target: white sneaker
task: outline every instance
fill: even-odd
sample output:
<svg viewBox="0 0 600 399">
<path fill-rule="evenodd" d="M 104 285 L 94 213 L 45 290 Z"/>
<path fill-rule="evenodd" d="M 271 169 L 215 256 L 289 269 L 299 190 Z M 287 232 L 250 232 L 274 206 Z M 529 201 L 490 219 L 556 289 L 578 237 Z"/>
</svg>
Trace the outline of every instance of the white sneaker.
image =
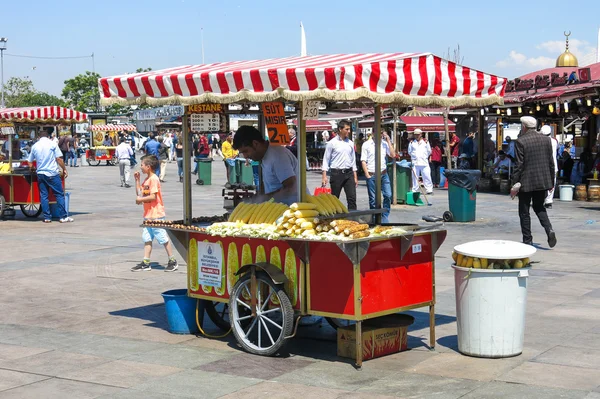
<svg viewBox="0 0 600 399">
<path fill-rule="evenodd" d="M 60 223 L 69 223 L 74 222 L 74 218 L 73 220 L 71 217 L 68 217 L 60 219 Z"/>
</svg>

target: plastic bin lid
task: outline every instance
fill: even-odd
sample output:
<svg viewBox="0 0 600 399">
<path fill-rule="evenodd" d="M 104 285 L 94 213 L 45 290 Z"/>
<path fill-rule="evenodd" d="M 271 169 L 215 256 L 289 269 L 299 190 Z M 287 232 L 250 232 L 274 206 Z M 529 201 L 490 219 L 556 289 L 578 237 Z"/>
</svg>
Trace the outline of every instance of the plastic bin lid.
<svg viewBox="0 0 600 399">
<path fill-rule="evenodd" d="M 497 259 L 519 259 L 529 257 L 536 253 L 536 248 L 532 246 L 517 242 L 504 240 L 480 240 L 459 245 L 454 247 L 454 251 L 463 255 L 480 258 Z"/>
</svg>

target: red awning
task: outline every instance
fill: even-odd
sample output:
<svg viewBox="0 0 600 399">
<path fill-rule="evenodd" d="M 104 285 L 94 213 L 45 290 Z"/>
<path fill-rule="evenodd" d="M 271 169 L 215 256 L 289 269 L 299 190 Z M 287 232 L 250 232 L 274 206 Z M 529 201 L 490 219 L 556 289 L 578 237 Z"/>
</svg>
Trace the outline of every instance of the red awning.
<svg viewBox="0 0 600 399">
<path fill-rule="evenodd" d="M 38 123 L 46 123 L 50 124 L 61 123 L 76 123 L 85 122 L 87 119 L 87 114 L 70 109 L 56 106 L 43 106 L 40 107 L 8 108 L 0 109 L 0 121 L 18 123 L 25 123 L 29 122 Z"/>
<path fill-rule="evenodd" d="M 441 132 L 445 130 L 443 117 L 439 116 L 401 116 L 398 121 L 401 125 L 401 129 L 411 132 L 418 128 L 425 132 Z M 364 128 L 373 127 L 374 118 L 370 118 L 359 122 L 359 127 Z M 449 131 L 455 132 L 456 128 L 455 123 L 450 120 L 448 120 Z M 382 123 L 386 125 L 393 123 L 392 118 L 382 118 Z"/>
<path fill-rule="evenodd" d="M 343 54 L 293 57 L 277 59 L 215 63 L 203 65 L 190 65 L 155 71 L 101 78 L 99 84 L 102 104 L 171 104 L 228 103 L 245 101 L 260 102 L 280 100 L 297 101 L 315 100 L 336 101 L 348 101 L 367 100 L 378 103 L 391 103 L 421 106 L 480 106 L 501 104 L 507 79 L 462 66 L 429 53 L 400 53 L 372 54 Z"/>
<path fill-rule="evenodd" d="M 88 126 L 88 130 L 91 131 L 136 131 L 137 129 L 135 125 L 131 124 L 109 124 L 107 125 L 92 125 Z"/>
<path fill-rule="evenodd" d="M 312 120 L 307 120 L 306 123 L 306 131 L 309 132 L 328 130 L 332 130 L 332 126 L 328 121 Z M 291 122 L 295 125 L 299 124 L 298 123 L 297 119 L 295 119 Z"/>
</svg>

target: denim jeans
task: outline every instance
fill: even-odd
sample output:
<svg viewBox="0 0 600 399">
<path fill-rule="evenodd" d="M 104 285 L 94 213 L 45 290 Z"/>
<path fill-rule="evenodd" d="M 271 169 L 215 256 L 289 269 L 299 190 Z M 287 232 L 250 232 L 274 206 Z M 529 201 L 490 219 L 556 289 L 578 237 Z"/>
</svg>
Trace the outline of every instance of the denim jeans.
<svg viewBox="0 0 600 399">
<path fill-rule="evenodd" d="M 383 197 L 383 207 L 385 211 L 382 215 L 382 223 L 388 223 L 391 205 L 392 191 L 389 177 L 387 173 L 381 175 L 381 189 Z M 369 200 L 369 205 L 370 209 L 376 209 L 376 200 L 375 196 L 376 186 L 375 175 L 373 174 L 367 181 L 367 185 Z"/>
<path fill-rule="evenodd" d="M 70 149 L 68 152 L 68 161 L 67 161 L 69 166 L 76 166 L 77 164 L 77 151 L 74 149 Z"/>
<path fill-rule="evenodd" d="M 177 157 L 178 175 L 179 177 L 183 177 L 183 158 L 181 157 Z"/>
<path fill-rule="evenodd" d="M 43 216 L 45 220 L 51 220 L 52 216 L 49 205 L 49 190 L 52 190 L 56 198 L 56 201 L 60 218 L 62 219 L 68 217 L 65 207 L 65 201 L 64 192 L 60 176 L 48 176 L 41 174 L 37 174 L 38 185 Z"/>
</svg>

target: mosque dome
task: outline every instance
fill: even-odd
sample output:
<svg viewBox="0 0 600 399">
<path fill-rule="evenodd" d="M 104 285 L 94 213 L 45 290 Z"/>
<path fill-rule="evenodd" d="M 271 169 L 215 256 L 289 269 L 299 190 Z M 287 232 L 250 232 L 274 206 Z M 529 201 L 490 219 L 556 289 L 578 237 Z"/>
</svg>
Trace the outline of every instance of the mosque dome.
<svg viewBox="0 0 600 399">
<path fill-rule="evenodd" d="M 578 67 L 578 61 L 576 56 L 569 51 L 569 41 L 568 37 L 570 36 L 570 32 L 565 34 L 566 38 L 566 47 L 565 52 L 558 57 L 556 61 L 556 67 Z"/>
</svg>

